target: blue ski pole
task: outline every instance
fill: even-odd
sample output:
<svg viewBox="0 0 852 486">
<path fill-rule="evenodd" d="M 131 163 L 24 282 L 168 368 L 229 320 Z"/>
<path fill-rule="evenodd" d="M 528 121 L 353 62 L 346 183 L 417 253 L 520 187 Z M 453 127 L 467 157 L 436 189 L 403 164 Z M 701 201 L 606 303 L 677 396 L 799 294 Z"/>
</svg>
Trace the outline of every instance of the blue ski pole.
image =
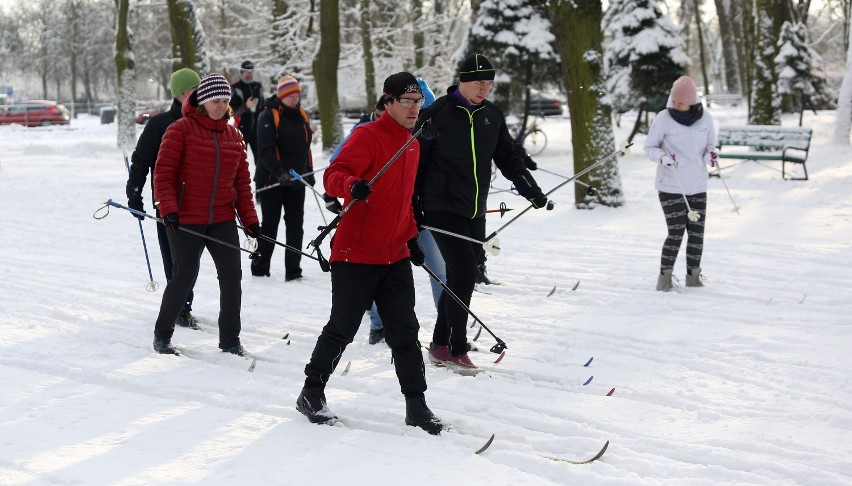
<svg viewBox="0 0 852 486">
<path fill-rule="evenodd" d="M 159 284 L 153 280 L 153 278 L 147 246 L 141 219 L 137 219 L 138 223 L 147 265 L 149 276 L 149 282 L 146 286 L 146 290 L 150 292 L 158 290 Z M 127 172 L 130 173 L 130 168 L 126 146 L 124 148 L 124 160 Z"/>
</svg>

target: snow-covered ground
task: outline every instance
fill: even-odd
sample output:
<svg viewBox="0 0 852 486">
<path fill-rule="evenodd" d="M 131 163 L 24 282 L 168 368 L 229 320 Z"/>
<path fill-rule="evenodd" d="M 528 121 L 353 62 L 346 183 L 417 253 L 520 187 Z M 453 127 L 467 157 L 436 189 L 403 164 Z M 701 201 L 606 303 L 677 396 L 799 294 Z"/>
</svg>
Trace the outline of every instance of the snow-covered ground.
<svg viewBox="0 0 852 486">
<path fill-rule="evenodd" d="M 305 280 L 284 283 L 282 249 L 276 249 L 271 278 L 243 278 L 243 345 L 259 357 L 256 371 L 247 373 L 248 361 L 217 350 L 218 287 L 211 259 L 205 253 L 194 304 L 204 332 L 177 328 L 173 341 L 190 359 L 156 355 L 151 348 L 153 326 L 165 284 L 153 221 L 143 223 L 158 291 L 147 293 L 148 276 L 136 218 L 116 208 L 102 221 L 91 217 L 109 197 L 124 204 L 125 168 L 112 125 L 100 125 L 95 117 L 82 117 L 64 128 L 0 128 L 0 485 L 107 484 L 472 484 L 495 485 L 590 484 L 768 484 L 852 485 L 852 391 L 849 360 L 852 339 L 852 149 L 830 144 L 834 113 L 805 115 L 805 123 L 815 129 L 807 182 L 782 181 L 779 171 L 750 162 L 725 171 L 727 184 L 741 211 L 737 215 L 720 179 L 711 179 L 703 269 L 707 286 L 663 294 L 654 290 L 665 226 L 653 186 L 654 165 L 639 150 L 619 161 L 626 203 L 621 209 L 574 210 L 571 184 L 554 194 L 555 211 L 531 211 L 500 233 L 502 253 L 488 260 L 489 274 L 503 283 L 474 295 L 473 310 L 509 346 L 505 360 L 496 365 L 487 349 L 495 342 L 484 331 L 472 359 L 490 371 L 470 378 L 427 365 L 428 405 L 455 429 L 436 438 L 404 424 L 404 406 L 386 345 L 367 345 L 368 318 L 342 359 L 352 371 L 332 377 L 327 390 L 329 405 L 349 427 L 313 426 L 293 408 L 306 362 L 330 311 L 330 281 L 314 262 L 303 260 Z M 544 169 L 569 175 L 572 171 L 569 120 L 548 119 L 541 123 L 550 140 L 547 151 L 536 159 Z M 426 273 L 415 270 L 422 343 L 429 343 L 435 316 Z M 713 110 L 718 124 L 745 124 L 744 109 Z M 311 197 L 306 204 L 306 240 L 323 220 Z M 608 442 L 604 458 L 588 465 L 573 465 L 544 458 L 583 459 Z M 490 197 L 489 206 L 526 207 L 523 199 L 501 192 Z M 559 184 L 560 178 L 539 171 L 534 174 L 544 189 Z M 492 433 L 497 437 L 487 452 L 474 454 Z M 633 121 L 626 117 L 616 136 L 624 138 Z M 489 215 L 490 231 L 502 224 L 499 215 Z M 684 281 L 683 250 L 675 274 Z M 328 157 L 315 153 L 318 168 Z"/>
</svg>

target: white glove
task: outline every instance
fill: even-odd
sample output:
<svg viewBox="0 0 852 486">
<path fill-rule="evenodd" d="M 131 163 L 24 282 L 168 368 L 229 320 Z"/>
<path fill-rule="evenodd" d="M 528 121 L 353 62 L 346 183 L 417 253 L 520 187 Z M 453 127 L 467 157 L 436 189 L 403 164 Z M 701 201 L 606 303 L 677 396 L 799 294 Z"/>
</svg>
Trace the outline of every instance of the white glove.
<svg viewBox="0 0 852 486">
<path fill-rule="evenodd" d="M 670 155 L 667 154 L 662 156 L 659 163 L 669 168 L 675 168 L 677 167 L 677 163 L 676 158 L 674 154 Z"/>
<path fill-rule="evenodd" d="M 705 152 L 704 159 L 704 163 L 709 165 L 711 167 L 716 167 L 718 156 L 716 151 L 708 148 L 707 152 Z"/>
</svg>

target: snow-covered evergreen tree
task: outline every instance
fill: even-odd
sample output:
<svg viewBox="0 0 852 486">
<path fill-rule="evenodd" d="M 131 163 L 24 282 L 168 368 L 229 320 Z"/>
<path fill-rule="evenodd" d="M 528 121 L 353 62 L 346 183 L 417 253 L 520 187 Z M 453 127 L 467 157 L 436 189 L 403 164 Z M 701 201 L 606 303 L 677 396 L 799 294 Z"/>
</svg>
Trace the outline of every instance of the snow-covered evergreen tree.
<svg viewBox="0 0 852 486">
<path fill-rule="evenodd" d="M 611 97 L 614 109 L 620 112 L 635 108 L 655 112 L 664 108 L 668 93 L 673 82 L 685 73 L 690 61 L 684 50 L 684 42 L 670 18 L 662 12 L 656 0 L 613 0 L 603 18 L 602 27 L 611 31 L 613 37 L 605 52 L 605 68 L 608 76 L 607 87 Z"/>
<path fill-rule="evenodd" d="M 789 19 L 790 12 L 784 0 L 755 0 L 754 4 L 755 26 L 755 42 L 752 48 L 753 54 L 753 62 L 751 67 L 752 79 L 750 110 L 748 123 L 752 125 L 780 125 L 780 98 L 777 87 L 778 74 L 775 68 L 775 58 L 778 52 L 777 44 L 782 24 Z"/>
<path fill-rule="evenodd" d="M 501 77 L 497 81 L 507 81 L 512 86 L 511 93 L 500 91 L 516 109 L 519 104 L 511 101 L 523 99 L 519 95 L 530 85 L 540 87 L 547 83 L 561 84 L 560 73 L 560 61 L 555 48 L 555 36 L 551 33 L 552 29 L 546 8 L 539 0 L 484 0 L 480 5 L 477 18 L 470 28 L 468 39 L 468 50 L 465 57 L 475 52 L 482 53 L 491 60 Z"/>
<path fill-rule="evenodd" d="M 780 37 L 778 42 L 779 50 L 778 54 L 775 58 L 775 62 L 778 69 L 778 93 L 783 97 L 789 97 L 793 99 L 793 104 L 800 113 L 800 126 L 801 116 L 806 106 L 816 107 L 818 99 L 822 96 L 825 86 L 823 78 L 816 73 L 822 69 L 822 59 L 810 46 L 809 34 L 806 26 L 800 22 L 793 23 L 788 21 L 782 25 Z"/>
</svg>

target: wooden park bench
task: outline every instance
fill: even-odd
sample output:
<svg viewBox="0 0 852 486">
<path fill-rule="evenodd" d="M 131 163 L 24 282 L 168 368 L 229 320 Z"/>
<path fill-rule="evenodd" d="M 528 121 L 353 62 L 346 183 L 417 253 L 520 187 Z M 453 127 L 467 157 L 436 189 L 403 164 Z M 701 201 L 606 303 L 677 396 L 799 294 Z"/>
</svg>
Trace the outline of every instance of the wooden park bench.
<svg viewBox="0 0 852 486">
<path fill-rule="evenodd" d="M 743 99 L 742 95 L 738 94 L 707 94 L 704 98 L 706 102 L 708 107 L 720 105 L 738 106 L 743 103 Z"/>
<path fill-rule="evenodd" d="M 806 165 L 812 132 L 812 128 L 796 127 L 785 127 L 770 125 L 751 125 L 747 126 L 720 126 L 717 142 L 719 159 L 733 159 L 759 161 L 782 161 L 782 178 L 786 181 L 786 163 L 801 164 L 805 177 L 790 177 L 789 180 L 809 180 Z M 731 148 L 726 151 L 722 148 L 727 146 Z"/>
</svg>

